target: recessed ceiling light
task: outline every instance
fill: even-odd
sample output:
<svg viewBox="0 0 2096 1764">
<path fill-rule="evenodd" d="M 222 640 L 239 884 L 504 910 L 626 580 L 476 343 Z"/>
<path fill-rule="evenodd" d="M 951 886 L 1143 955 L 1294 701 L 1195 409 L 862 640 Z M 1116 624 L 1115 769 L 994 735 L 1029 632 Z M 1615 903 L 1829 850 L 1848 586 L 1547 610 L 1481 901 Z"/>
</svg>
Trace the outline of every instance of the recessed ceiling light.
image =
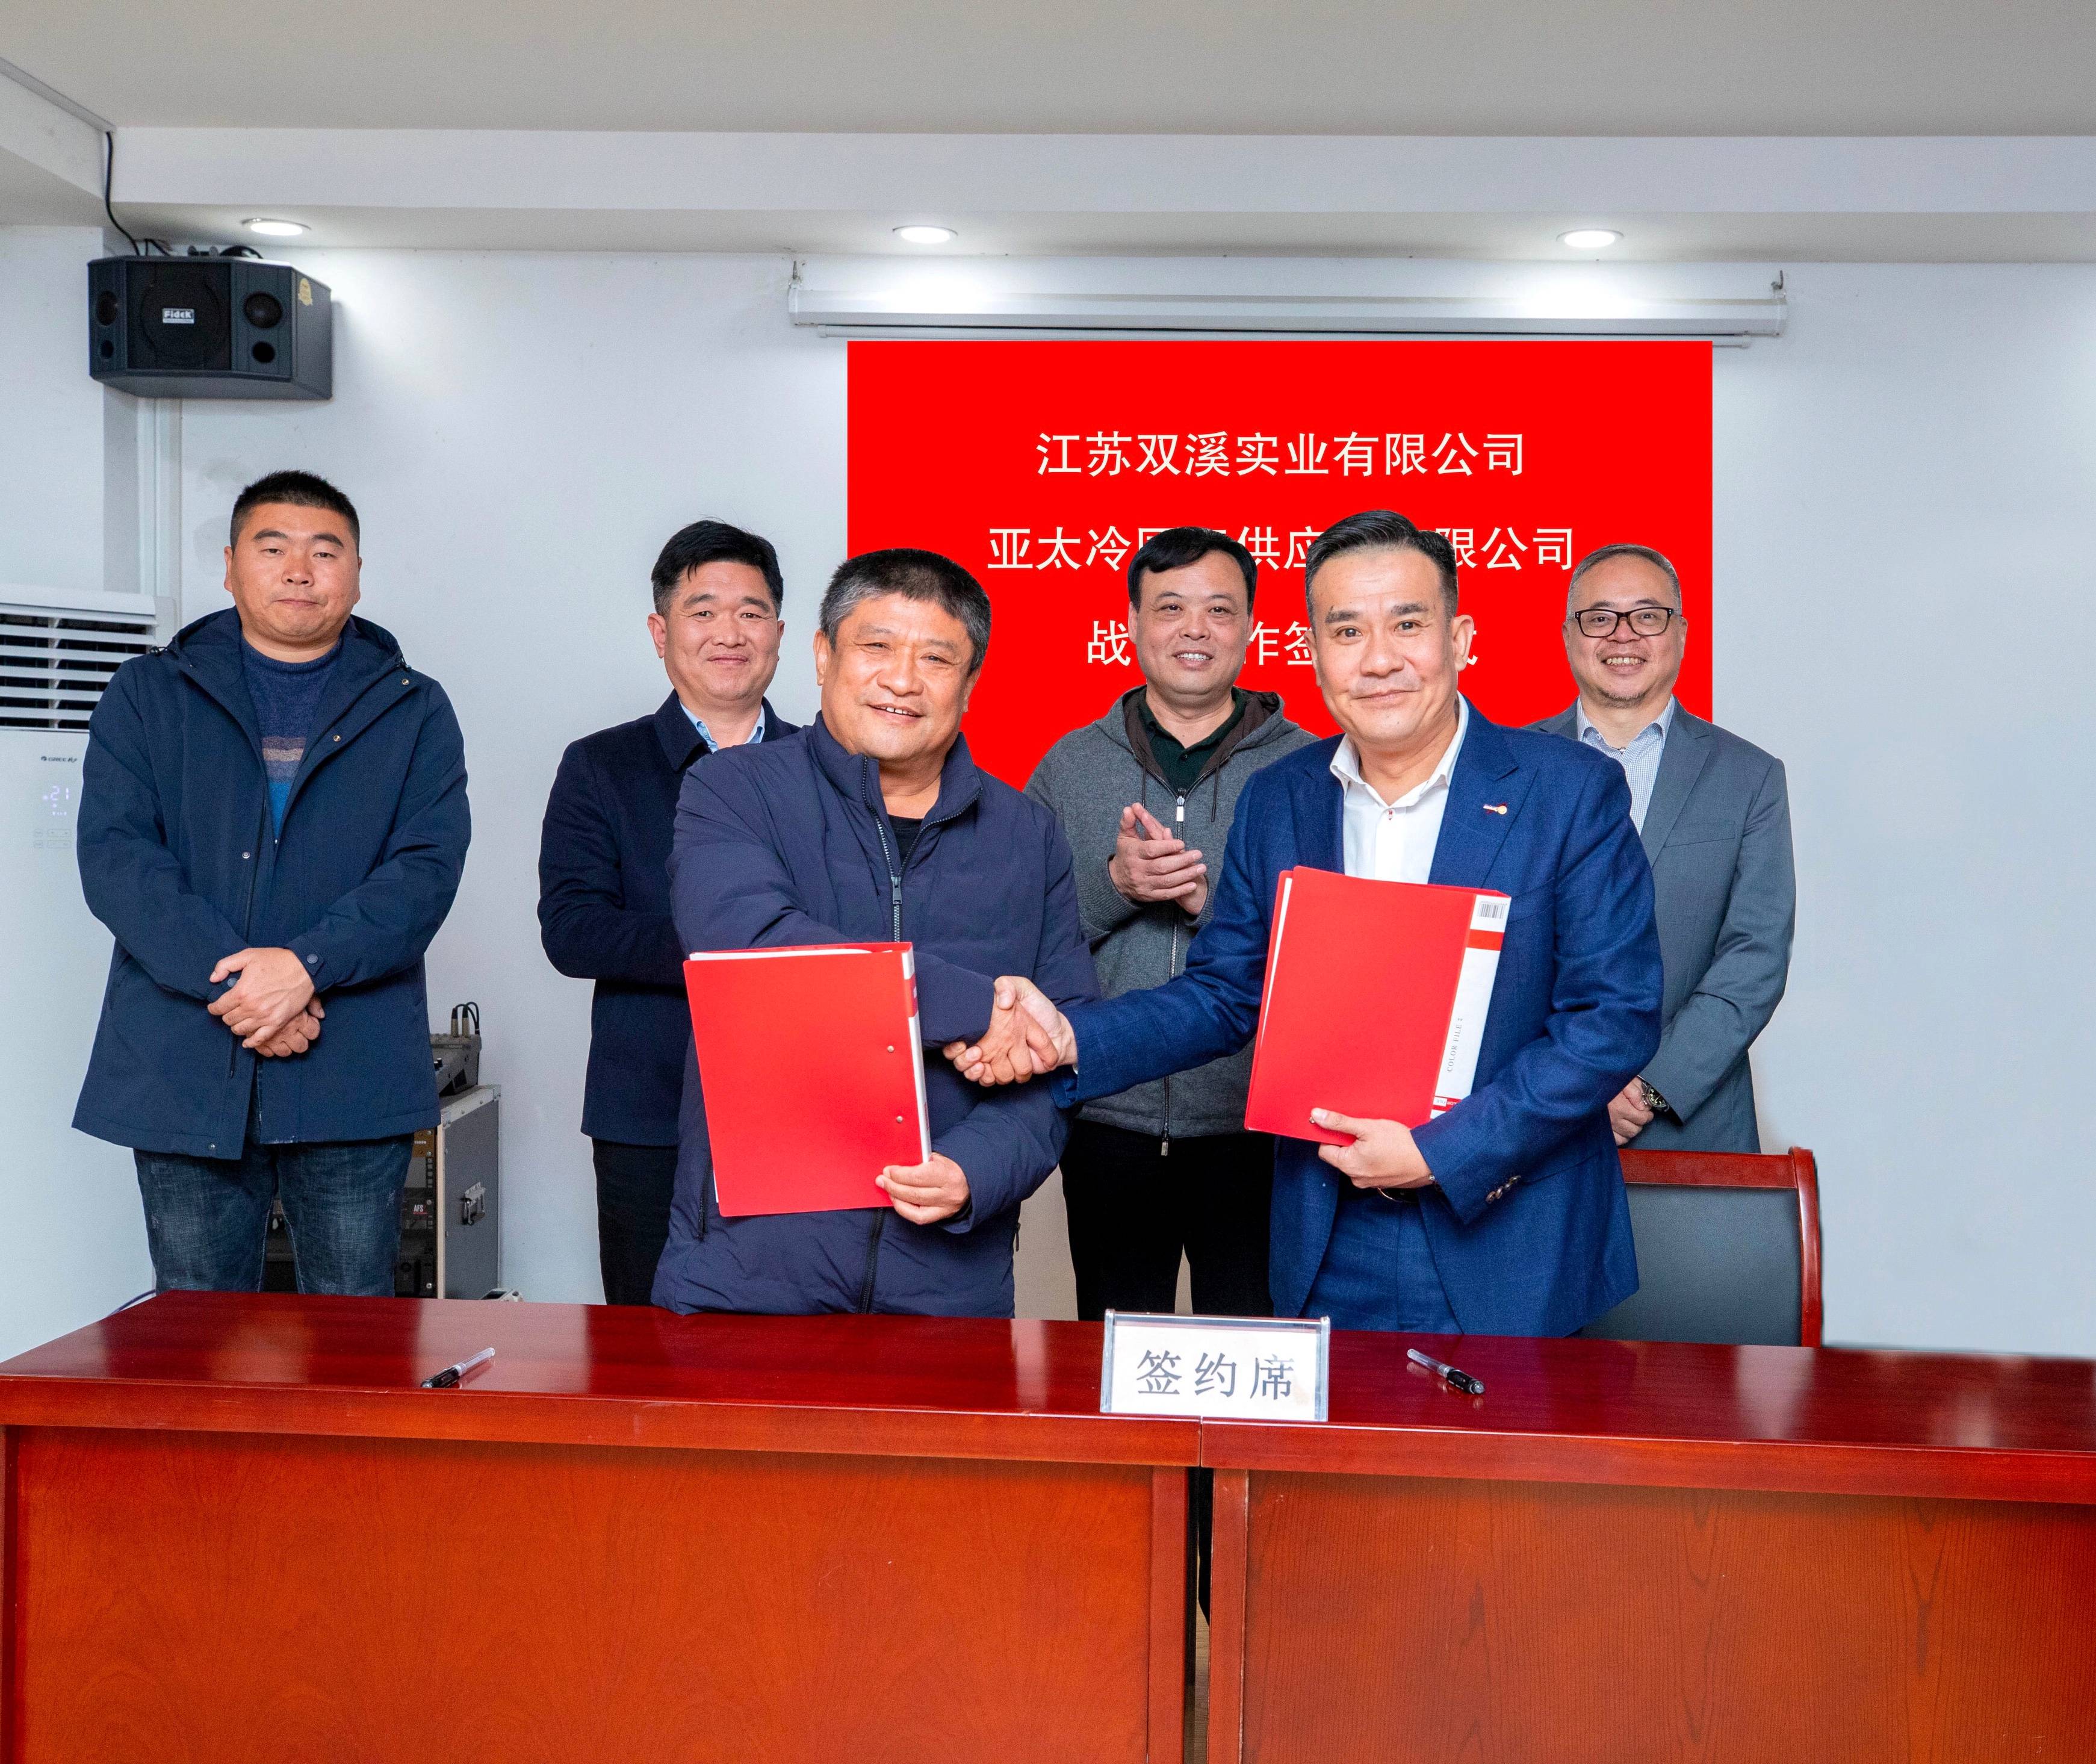
<svg viewBox="0 0 2096 1764">
<path fill-rule="evenodd" d="M 945 226 L 932 225 L 907 225 L 893 229 L 897 236 L 909 243 L 924 245 L 942 244 L 951 241 L 957 237 L 955 230 Z"/>
<path fill-rule="evenodd" d="M 1605 229 L 1582 229 L 1568 231 L 1558 236 L 1561 243 L 1574 249 L 1598 249 L 1612 246 L 1622 240 L 1622 235 L 1619 231 Z"/>
<path fill-rule="evenodd" d="M 250 218 L 242 223 L 247 229 L 255 234 L 273 238 L 289 238 L 302 235 L 308 230 L 305 225 L 288 220 L 266 218 Z"/>
</svg>

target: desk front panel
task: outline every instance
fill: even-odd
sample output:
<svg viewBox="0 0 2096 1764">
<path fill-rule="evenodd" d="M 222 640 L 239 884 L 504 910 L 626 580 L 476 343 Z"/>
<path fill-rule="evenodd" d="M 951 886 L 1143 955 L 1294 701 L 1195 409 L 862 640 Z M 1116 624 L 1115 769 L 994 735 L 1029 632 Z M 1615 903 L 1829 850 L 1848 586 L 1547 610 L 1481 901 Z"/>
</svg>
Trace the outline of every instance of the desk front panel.
<svg viewBox="0 0 2096 1764">
<path fill-rule="evenodd" d="M 1177 1756 L 1186 1473 L 1141 1466 L 50 1427 L 8 1429 L 7 1764 L 155 1758 L 207 1764 L 277 1764 L 282 1759 L 557 1761 L 985 1761 Z"/>
<path fill-rule="evenodd" d="M 1217 1473 L 1211 1764 L 1439 1764 L 1459 1758 L 1483 1764 L 1797 1764 L 1807 1760 L 1970 1763 L 2096 1757 L 2096 1507 L 1561 1483 L 1226 1470 Z"/>
</svg>

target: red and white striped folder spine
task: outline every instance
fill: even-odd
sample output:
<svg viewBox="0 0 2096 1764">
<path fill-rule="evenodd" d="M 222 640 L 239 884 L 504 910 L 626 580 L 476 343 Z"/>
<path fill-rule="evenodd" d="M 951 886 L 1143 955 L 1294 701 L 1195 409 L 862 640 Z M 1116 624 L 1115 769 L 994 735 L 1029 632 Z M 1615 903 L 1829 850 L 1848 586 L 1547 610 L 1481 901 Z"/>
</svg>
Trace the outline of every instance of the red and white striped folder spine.
<svg viewBox="0 0 2096 1764">
<path fill-rule="evenodd" d="M 908 1032 L 911 1051 L 921 1152 L 919 1163 L 928 1163 L 932 1155 L 926 1075 L 922 1042 L 919 991 L 913 945 L 906 943 L 901 947 L 902 967 L 907 991 L 909 1013 Z"/>
<path fill-rule="evenodd" d="M 1503 895 L 1479 895 L 1475 904 L 1456 986 L 1430 1117 L 1438 1116 L 1470 1094 L 1503 942 L 1509 899 Z"/>
</svg>

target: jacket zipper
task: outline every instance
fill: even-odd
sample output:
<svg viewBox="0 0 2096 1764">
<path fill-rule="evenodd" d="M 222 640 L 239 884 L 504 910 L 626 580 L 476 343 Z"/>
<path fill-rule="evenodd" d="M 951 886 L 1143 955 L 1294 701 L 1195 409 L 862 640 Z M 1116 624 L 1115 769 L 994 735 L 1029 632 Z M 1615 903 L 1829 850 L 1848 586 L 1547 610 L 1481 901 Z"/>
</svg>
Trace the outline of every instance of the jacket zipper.
<svg viewBox="0 0 2096 1764">
<path fill-rule="evenodd" d="M 1159 1157 L 1168 1157 L 1171 1146 L 1171 1120 L 1170 1077 L 1168 1074 L 1163 1080 L 1164 1131 L 1159 1145 Z M 1175 977 L 1177 971 L 1177 936 L 1183 912 L 1175 911 L 1172 928 L 1167 982 Z M 1175 797 L 1174 835 L 1184 844 L 1186 795 L 1178 792 Z"/>
<path fill-rule="evenodd" d="M 242 931 L 244 938 L 252 939 L 252 913 L 256 887 L 256 875 L 260 866 L 260 854 L 263 849 L 260 835 L 269 829 L 270 810 L 266 797 L 266 778 L 265 775 L 265 799 L 253 849 L 255 855 L 251 858 L 243 910 Z M 240 1044 L 238 1038 L 234 1038 L 229 1053 L 228 1077 L 231 1077 L 236 1070 Z"/>
<path fill-rule="evenodd" d="M 884 803 L 876 809 L 876 825 L 890 884 L 891 926 L 892 941 L 902 941 L 902 879 L 894 850 L 890 843 Z M 876 1211 L 867 1242 L 867 1256 L 857 1308 L 861 1313 L 871 1312 L 874 1299 L 879 1252 L 886 1220 L 893 1208 L 884 1207 Z"/>
</svg>

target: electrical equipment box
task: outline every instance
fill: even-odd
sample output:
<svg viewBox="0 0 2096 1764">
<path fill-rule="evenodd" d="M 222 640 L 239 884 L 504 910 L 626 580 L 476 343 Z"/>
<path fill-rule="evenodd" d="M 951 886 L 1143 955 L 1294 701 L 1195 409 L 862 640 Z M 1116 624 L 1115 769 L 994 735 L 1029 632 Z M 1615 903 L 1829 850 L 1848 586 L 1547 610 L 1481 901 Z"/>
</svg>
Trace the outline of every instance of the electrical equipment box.
<svg viewBox="0 0 2096 1764">
<path fill-rule="evenodd" d="M 500 1086 L 483 1084 L 442 1100 L 439 1125 L 417 1133 L 401 1203 L 402 1225 L 395 1295 L 480 1299 L 500 1287 Z M 280 1206 L 272 1210 L 265 1258 L 264 1290 L 295 1290 L 290 1238 Z"/>
</svg>

